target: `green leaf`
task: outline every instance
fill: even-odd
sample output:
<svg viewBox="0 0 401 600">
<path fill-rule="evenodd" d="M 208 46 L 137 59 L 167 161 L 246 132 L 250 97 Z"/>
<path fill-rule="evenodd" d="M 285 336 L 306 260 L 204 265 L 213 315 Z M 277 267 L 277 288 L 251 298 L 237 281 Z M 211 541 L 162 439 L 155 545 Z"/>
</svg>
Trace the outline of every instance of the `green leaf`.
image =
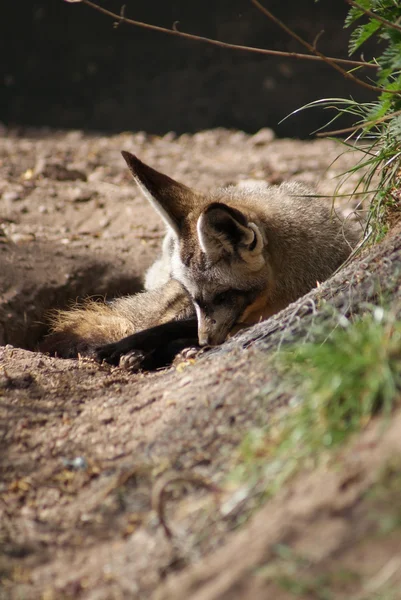
<svg viewBox="0 0 401 600">
<path fill-rule="evenodd" d="M 351 55 L 365 42 L 380 29 L 381 25 L 379 21 L 371 19 L 367 24 L 359 26 L 353 31 L 350 38 L 349 49 L 349 55 Z"/>
<path fill-rule="evenodd" d="M 380 67 L 381 71 L 389 70 L 388 77 L 392 71 L 397 71 L 401 69 L 401 42 L 400 44 L 392 45 L 385 49 L 382 54 L 377 60 Z"/>
<path fill-rule="evenodd" d="M 361 17 L 365 15 L 364 11 L 357 7 L 351 7 L 347 16 L 345 20 L 344 27 L 346 28 L 353 24 L 357 20 Z M 364 9 L 371 9 L 370 0 L 361 0 L 357 3 Z"/>
<path fill-rule="evenodd" d="M 345 20 L 344 24 L 344 28 L 347 28 L 351 26 L 356 21 L 365 14 L 362 10 L 352 7 L 354 8 L 351 8 Z"/>
</svg>

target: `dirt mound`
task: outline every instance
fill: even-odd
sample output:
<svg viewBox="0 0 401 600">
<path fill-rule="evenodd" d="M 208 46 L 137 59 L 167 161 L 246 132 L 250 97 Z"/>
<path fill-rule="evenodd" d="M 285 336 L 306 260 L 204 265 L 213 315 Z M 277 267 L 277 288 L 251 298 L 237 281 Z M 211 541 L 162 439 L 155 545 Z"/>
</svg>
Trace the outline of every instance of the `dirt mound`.
<svg viewBox="0 0 401 600">
<path fill-rule="evenodd" d="M 159 372 L 134 374 L 86 360 L 60 360 L 8 345 L 0 350 L 0 548 L 1 598 L 92 599 L 144 598 L 280 598 L 399 598 L 400 571 L 399 486 L 400 418 L 397 414 L 385 433 L 373 423 L 333 464 L 300 476 L 264 506 L 255 506 L 242 488 L 228 482 L 239 444 L 250 428 L 264 423 L 291 400 L 291 394 L 277 390 L 277 378 L 265 357 L 284 341 L 301 337 L 319 315 L 319 304 L 323 298 L 348 315 L 385 293 L 399 303 L 400 235 L 397 231 L 309 295 L 270 320 L 251 329 L 212 352 Z M 141 274 L 157 252 L 163 233 L 162 225 L 131 182 L 118 151 L 134 151 L 148 163 L 189 185 L 202 189 L 251 179 L 320 181 L 321 193 L 334 193 L 337 174 L 356 160 L 351 154 L 345 155 L 327 172 L 339 149 L 330 141 L 304 143 L 218 130 L 173 139 L 124 134 L 110 138 L 86 136 L 78 132 L 9 136 L 0 140 L 1 229 L 0 256 L 2 273 L 0 315 L 2 342 L 32 348 L 46 328 L 35 324 L 49 309 L 88 294 L 118 294 L 138 289 Z"/>
</svg>

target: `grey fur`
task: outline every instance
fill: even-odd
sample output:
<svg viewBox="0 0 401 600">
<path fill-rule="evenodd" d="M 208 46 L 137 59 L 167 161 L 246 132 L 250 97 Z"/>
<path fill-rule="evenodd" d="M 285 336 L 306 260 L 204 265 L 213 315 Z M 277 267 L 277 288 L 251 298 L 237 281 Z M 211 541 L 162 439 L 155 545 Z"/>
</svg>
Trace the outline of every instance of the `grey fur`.
<svg viewBox="0 0 401 600">
<path fill-rule="evenodd" d="M 329 201 L 318 197 L 312 188 L 296 182 L 284 183 L 279 186 L 260 185 L 240 188 L 233 186 L 218 189 L 210 194 L 203 195 L 184 186 L 181 191 L 176 181 L 176 188 L 179 192 L 180 226 L 170 229 L 170 218 L 165 219 L 168 231 L 162 257 L 156 264 L 157 268 L 163 267 L 162 279 L 168 275 L 180 282 L 194 302 L 199 322 L 199 343 L 204 344 L 220 344 L 235 326 L 248 325 L 274 314 L 330 276 L 346 259 L 360 238 L 360 230 L 354 222 L 340 220 Z M 163 201 L 163 194 L 158 195 L 157 188 L 152 186 L 153 204 Z M 168 212 L 174 204 L 170 195 L 169 205 L 158 212 Z M 249 307 L 255 305 L 255 311 L 249 315 Z M 150 272 L 154 275 L 155 265 Z M 188 207 L 185 215 L 185 201 Z"/>
<path fill-rule="evenodd" d="M 135 157 L 125 151 L 124 156 L 138 185 L 164 220 L 167 228 L 161 256 L 148 271 L 145 278 L 145 292 L 115 301 L 108 305 L 91 304 L 58 314 L 47 346 L 65 356 L 102 344 L 170 320 L 188 317 L 197 312 L 199 344 L 219 344 L 239 328 L 269 317 L 325 280 L 344 262 L 360 238 L 360 230 L 354 222 L 341 220 L 334 211 L 330 201 L 318 198 L 312 188 L 300 183 L 284 183 L 279 186 L 268 185 L 220 188 L 209 194 L 200 194 L 145 165 Z"/>
</svg>

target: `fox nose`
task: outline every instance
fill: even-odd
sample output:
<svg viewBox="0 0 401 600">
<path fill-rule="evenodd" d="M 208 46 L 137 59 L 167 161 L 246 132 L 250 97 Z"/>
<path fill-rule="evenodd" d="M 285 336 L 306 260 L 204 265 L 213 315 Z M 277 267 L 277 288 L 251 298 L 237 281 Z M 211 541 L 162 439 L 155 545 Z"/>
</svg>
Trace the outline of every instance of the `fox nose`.
<svg viewBox="0 0 401 600">
<path fill-rule="evenodd" d="M 214 336 L 210 335 L 202 335 L 204 336 L 199 336 L 199 340 L 198 341 L 200 346 L 215 346 L 219 344 L 220 342 L 216 340 Z"/>
<path fill-rule="evenodd" d="M 199 335 L 198 340 L 199 345 L 201 346 L 205 346 L 209 345 L 208 335 Z"/>
<path fill-rule="evenodd" d="M 198 341 L 200 346 L 214 345 L 213 344 L 212 339 L 212 335 L 208 332 L 204 330 L 199 330 L 198 333 Z"/>
<path fill-rule="evenodd" d="M 213 333 L 213 329 L 216 324 L 216 320 L 202 315 L 198 320 L 198 337 L 199 345 L 202 346 L 210 345 L 214 345 L 213 338 L 214 337 Z"/>
<path fill-rule="evenodd" d="M 221 335 L 221 332 L 217 331 L 219 332 L 207 333 L 199 333 L 198 336 L 198 341 L 200 346 L 215 346 L 219 345 L 224 342 L 226 336 Z"/>
</svg>

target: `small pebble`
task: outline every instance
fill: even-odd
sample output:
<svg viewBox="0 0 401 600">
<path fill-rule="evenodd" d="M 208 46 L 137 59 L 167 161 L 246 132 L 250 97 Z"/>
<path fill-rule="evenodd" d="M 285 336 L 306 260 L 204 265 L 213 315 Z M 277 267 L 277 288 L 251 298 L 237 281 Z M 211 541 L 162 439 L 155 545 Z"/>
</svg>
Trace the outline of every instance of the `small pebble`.
<svg viewBox="0 0 401 600">
<path fill-rule="evenodd" d="M 275 138 L 274 131 L 268 128 L 261 128 L 256 134 L 251 137 L 249 141 L 252 145 L 256 146 L 260 146 L 268 144 L 272 142 Z"/>
</svg>

